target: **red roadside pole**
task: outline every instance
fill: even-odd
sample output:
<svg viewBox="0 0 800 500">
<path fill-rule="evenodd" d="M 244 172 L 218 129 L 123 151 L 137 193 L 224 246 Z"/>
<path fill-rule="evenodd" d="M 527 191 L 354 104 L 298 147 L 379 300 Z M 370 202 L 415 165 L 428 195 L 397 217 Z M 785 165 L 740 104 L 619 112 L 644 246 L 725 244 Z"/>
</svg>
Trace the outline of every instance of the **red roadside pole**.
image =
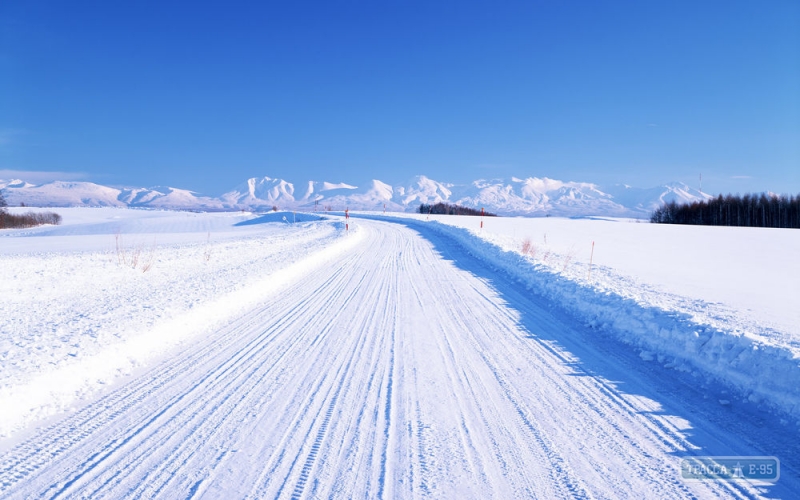
<svg viewBox="0 0 800 500">
<path fill-rule="evenodd" d="M 345 212 L 346 218 L 346 231 L 349 231 L 349 208 L 346 208 Z"/>
</svg>

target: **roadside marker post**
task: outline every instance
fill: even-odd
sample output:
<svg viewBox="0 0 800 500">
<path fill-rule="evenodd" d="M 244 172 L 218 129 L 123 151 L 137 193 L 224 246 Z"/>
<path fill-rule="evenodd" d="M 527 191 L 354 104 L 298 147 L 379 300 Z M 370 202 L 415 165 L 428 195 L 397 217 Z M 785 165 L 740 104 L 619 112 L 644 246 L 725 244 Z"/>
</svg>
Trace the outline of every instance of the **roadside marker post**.
<svg viewBox="0 0 800 500">
<path fill-rule="evenodd" d="M 345 212 L 346 220 L 346 231 L 349 231 L 349 208 L 346 208 Z"/>
<path fill-rule="evenodd" d="M 588 271 L 588 275 L 587 277 L 588 281 L 591 281 L 591 271 L 593 259 L 593 252 L 595 243 L 596 242 L 592 241 L 592 245 L 590 257 L 590 262 Z"/>
<path fill-rule="evenodd" d="M 482 206 L 481 213 L 480 229 L 482 230 L 483 228 L 483 221 L 484 213 L 484 209 Z"/>
</svg>

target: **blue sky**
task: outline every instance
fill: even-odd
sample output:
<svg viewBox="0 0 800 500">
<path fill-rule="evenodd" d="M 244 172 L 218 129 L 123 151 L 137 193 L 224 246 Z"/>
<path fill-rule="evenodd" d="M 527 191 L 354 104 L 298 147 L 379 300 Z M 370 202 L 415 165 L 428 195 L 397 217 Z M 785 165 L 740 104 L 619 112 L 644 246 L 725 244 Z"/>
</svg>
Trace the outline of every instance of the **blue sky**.
<svg viewBox="0 0 800 500">
<path fill-rule="evenodd" d="M 106 184 L 143 186 L 172 185 L 216 196 L 252 176 L 267 176 L 302 182 L 310 179 L 359 184 L 373 178 L 399 184 L 418 174 L 449 182 L 467 182 L 479 178 L 546 176 L 557 179 L 647 187 L 678 180 L 696 187 L 701 173 L 705 192 L 800 192 L 800 1 L 650 1 L 616 2 L 574 1 L 478 2 L 363 0 L 316 2 L 59 2 L 6 0 L 0 3 L 0 179 L 25 170 L 30 178 L 82 179 Z"/>
</svg>

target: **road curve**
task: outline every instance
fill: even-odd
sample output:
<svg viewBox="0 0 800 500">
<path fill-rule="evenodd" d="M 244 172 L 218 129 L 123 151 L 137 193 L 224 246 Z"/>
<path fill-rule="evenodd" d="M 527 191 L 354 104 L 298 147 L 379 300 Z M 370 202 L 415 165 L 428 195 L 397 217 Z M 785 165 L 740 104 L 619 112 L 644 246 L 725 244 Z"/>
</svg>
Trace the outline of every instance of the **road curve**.
<svg viewBox="0 0 800 500">
<path fill-rule="evenodd" d="M 679 457 L 691 454 L 765 454 L 780 446 L 773 434 L 765 434 L 765 450 L 730 438 L 730 432 L 749 432 L 750 427 L 726 426 L 717 410 L 682 388 L 683 380 L 660 380 L 667 372 L 619 351 L 610 340 L 592 340 L 586 330 L 443 237 L 418 226 L 364 220 L 356 222 L 363 243 L 340 261 L 306 276 L 197 345 L 188 348 L 98 400 L 42 430 L 0 457 L 0 495 L 4 498 L 527 498 L 726 498 L 788 493 L 797 485 L 796 475 L 766 489 L 740 483 L 682 481 L 678 469 Z"/>
</svg>

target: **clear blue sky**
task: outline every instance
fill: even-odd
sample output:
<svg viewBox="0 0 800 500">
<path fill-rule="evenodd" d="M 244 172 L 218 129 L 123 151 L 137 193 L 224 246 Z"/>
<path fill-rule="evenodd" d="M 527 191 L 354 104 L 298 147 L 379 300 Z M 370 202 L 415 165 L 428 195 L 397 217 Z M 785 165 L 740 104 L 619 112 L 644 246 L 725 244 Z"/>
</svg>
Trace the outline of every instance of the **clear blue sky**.
<svg viewBox="0 0 800 500">
<path fill-rule="evenodd" d="M 466 182 L 479 178 L 545 176 L 558 179 L 649 187 L 678 179 L 696 187 L 702 172 L 704 192 L 800 191 L 800 1 L 555 1 L 500 2 L 365 0 L 314 2 L 155 2 L 3 0 L 0 4 L 0 177 L 19 171 L 57 172 L 29 176 L 75 178 L 116 185 L 172 185 L 216 196 L 251 176 L 358 183 L 373 178 L 399 184 L 420 173 L 442 181 Z"/>
</svg>

